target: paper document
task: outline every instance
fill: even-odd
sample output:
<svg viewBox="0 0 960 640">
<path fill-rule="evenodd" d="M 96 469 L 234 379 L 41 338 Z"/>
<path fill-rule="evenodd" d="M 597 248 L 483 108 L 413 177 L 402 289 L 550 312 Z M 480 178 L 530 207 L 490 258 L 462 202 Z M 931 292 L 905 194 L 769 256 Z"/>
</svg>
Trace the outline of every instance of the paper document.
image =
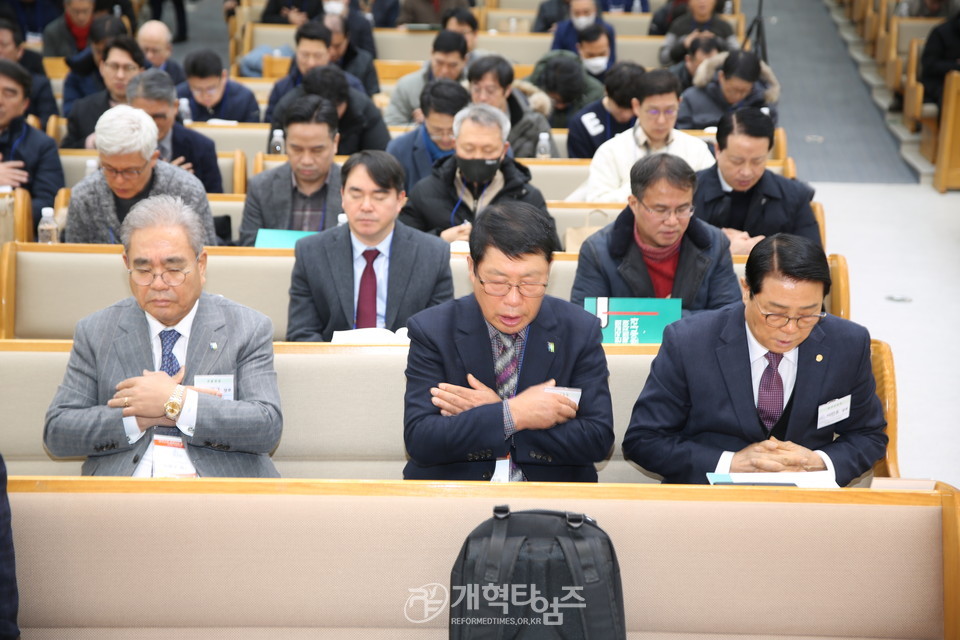
<svg viewBox="0 0 960 640">
<path fill-rule="evenodd" d="M 803 488 L 839 488 L 832 473 L 828 471 L 815 471 L 813 472 L 792 472 L 770 473 L 763 472 L 753 473 L 731 473 L 727 474 L 707 473 L 707 478 L 710 484 L 774 485 L 782 485 L 795 486 Z"/>
</svg>

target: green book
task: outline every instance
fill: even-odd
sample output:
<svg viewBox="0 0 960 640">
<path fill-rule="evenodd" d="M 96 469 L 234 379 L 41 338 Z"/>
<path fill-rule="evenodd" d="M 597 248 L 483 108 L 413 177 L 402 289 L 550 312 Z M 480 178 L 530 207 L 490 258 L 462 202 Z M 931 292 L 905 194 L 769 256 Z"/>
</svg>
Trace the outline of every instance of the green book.
<svg viewBox="0 0 960 640">
<path fill-rule="evenodd" d="M 584 306 L 587 311 L 597 316 L 601 320 L 602 338 L 604 344 L 658 344 L 662 341 L 663 329 L 669 324 L 681 318 L 681 299 L 645 298 L 594 298 L 585 298 Z"/>
</svg>

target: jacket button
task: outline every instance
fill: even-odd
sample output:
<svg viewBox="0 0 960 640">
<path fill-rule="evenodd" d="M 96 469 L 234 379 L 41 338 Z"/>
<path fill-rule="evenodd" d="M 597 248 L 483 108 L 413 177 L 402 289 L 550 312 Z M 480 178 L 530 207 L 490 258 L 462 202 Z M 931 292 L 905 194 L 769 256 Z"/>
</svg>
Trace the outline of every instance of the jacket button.
<svg viewBox="0 0 960 640">
<path fill-rule="evenodd" d="M 132 462 L 134 463 L 132 464 L 137 464 L 140 460 L 140 455 L 138 454 L 136 455 L 135 455 Z"/>
<path fill-rule="evenodd" d="M 552 456 L 548 455 L 546 458 L 548 462 L 552 462 L 553 459 Z"/>
<path fill-rule="evenodd" d="M 491 474 L 488 472 L 483 472 L 482 477 L 483 480 L 490 480 Z"/>
</svg>

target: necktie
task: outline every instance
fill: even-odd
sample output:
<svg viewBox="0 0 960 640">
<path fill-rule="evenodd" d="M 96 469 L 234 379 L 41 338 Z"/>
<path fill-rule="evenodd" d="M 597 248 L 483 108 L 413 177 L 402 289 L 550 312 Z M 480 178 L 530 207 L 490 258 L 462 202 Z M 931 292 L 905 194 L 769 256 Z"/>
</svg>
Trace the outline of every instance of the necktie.
<svg viewBox="0 0 960 640">
<path fill-rule="evenodd" d="M 377 327 L 377 290 L 376 275 L 374 270 L 373 262 L 380 253 L 377 249 L 367 249 L 362 254 L 366 262 L 364 269 L 361 276 L 357 302 L 356 323 L 356 328 Z"/>
<path fill-rule="evenodd" d="M 758 394 L 758 413 L 767 430 L 771 429 L 779 419 L 783 411 L 784 393 L 782 379 L 777 369 L 784 354 L 768 352 L 764 357 L 769 361 L 761 377 Z"/>
<path fill-rule="evenodd" d="M 516 336 L 500 333 L 499 338 L 503 349 L 494 364 L 497 392 L 500 398 L 505 400 L 514 396 L 516 392 L 519 370 L 517 353 Z M 522 470 L 510 456 L 509 463 L 510 482 L 520 482 L 525 480 Z"/>
<path fill-rule="evenodd" d="M 161 357 L 160 370 L 165 372 L 172 377 L 178 372 L 181 367 L 176 357 L 173 353 L 173 348 L 180 336 L 180 335 L 175 329 L 169 329 L 160 332 L 161 348 Z"/>
<path fill-rule="evenodd" d="M 497 392 L 501 399 L 507 399 L 515 395 L 518 373 L 518 364 L 516 354 L 516 347 L 515 336 L 502 334 L 498 337 L 504 347 L 494 365 L 496 378 Z"/>
</svg>

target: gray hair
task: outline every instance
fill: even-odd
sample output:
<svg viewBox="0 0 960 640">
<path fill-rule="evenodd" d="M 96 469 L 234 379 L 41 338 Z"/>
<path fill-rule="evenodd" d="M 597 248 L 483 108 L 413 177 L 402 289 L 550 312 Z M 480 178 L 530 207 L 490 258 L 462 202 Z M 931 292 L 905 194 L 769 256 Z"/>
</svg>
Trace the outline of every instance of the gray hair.
<svg viewBox="0 0 960 640">
<path fill-rule="evenodd" d="M 165 71 L 155 68 L 151 68 L 133 77 L 128 84 L 126 91 L 127 102 L 131 102 L 137 98 L 160 101 L 173 105 L 178 103 L 178 97 L 176 88 L 171 78 Z"/>
<path fill-rule="evenodd" d="M 332 32 L 350 37 L 346 30 L 346 23 L 343 17 L 337 14 L 324 14 L 323 24 Z"/>
<path fill-rule="evenodd" d="M 482 103 L 471 103 L 455 115 L 453 124 L 454 138 L 458 137 L 463 122 L 467 120 L 484 127 L 500 127 L 502 141 L 507 142 L 512 124 L 506 114 L 498 108 Z"/>
<path fill-rule="evenodd" d="M 203 251 L 206 237 L 206 232 L 198 214 L 179 197 L 168 195 L 155 195 L 138 202 L 125 217 L 119 231 L 120 238 L 125 252 L 129 252 L 131 235 L 138 230 L 155 227 L 181 227 L 185 232 L 196 257 Z"/>
<path fill-rule="evenodd" d="M 695 191 L 697 180 L 696 173 L 685 160 L 678 156 L 666 153 L 654 153 L 646 156 L 637 161 L 630 170 L 631 193 L 637 198 L 642 199 L 647 188 L 659 180 L 666 180 L 669 185 L 679 189 Z"/>
<path fill-rule="evenodd" d="M 100 154 L 108 156 L 132 153 L 140 153 L 144 160 L 149 160 L 157 147 L 158 137 L 158 129 L 153 119 L 145 112 L 127 105 L 117 105 L 100 116 L 95 127 L 97 149 Z"/>
</svg>

